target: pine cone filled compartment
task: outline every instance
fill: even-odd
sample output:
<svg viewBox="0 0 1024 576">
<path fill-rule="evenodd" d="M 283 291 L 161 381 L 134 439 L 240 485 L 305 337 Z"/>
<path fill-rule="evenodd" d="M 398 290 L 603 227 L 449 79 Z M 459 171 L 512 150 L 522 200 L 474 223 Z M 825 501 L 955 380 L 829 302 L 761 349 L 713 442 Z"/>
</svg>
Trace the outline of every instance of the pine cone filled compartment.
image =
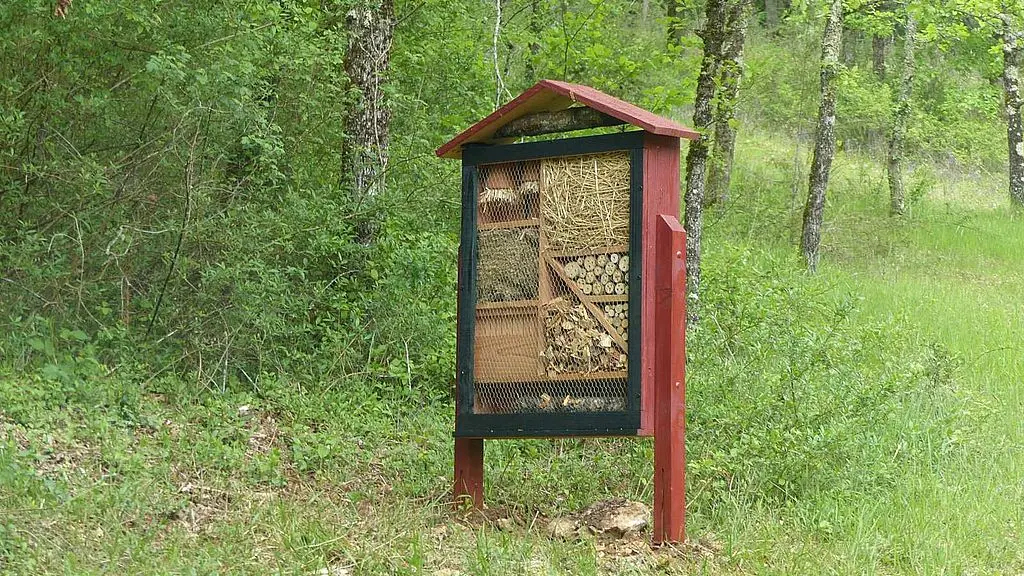
<svg viewBox="0 0 1024 576">
<path fill-rule="evenodd" d="M 544 305 L 546 347 L 544 353 L 547 375 L 552 378 L 567 374 L 584 375 L 603 372 L 619 372 L 625 370 L 627 357 L 625 351 L 621 350 L 609 332 L 582 303 L 575 303 L 561 296 Z"/>
</svg>

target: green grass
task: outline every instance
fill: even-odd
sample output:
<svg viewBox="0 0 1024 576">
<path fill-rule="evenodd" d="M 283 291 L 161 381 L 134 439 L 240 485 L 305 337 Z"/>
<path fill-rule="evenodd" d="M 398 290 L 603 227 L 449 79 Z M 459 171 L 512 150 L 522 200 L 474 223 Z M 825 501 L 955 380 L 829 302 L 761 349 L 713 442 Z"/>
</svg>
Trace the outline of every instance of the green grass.
<svg viewBox="0 0 1024 576">
<path fill-rule="evenodd" d="M 624 556 L 596 540 L 554 541 L 542 530 L 543 520 L 612 495 L 651 500 L 651 442 L 618 440 L 501 441 L 487 443 L 487 497 L 494 515 L 513 519 L 509 528 L 449 507 L 452 414 L 449 398 L 425 391 L 385 387 L 376 382 L 312 383 L 265 375 L 258 389 L 211 391 L 190 378 L 89 361 L 94 336 L 41 330 L 23 337 L 26 352 L 0 359 L 0 573 L 187 573 L 378 574 L 1017 574 L 1024 570 L 1024 429 L 1021 422 L 1024 370 L 1024 227 L 997 179 L 943 175 L 922 167 L 911 179 L 916 198 L 906 219 L 888 218 L 883 177 L 875 164 L 850 154 L 838 158 L 828 208 L 823 271 L 815 278 L 803 273 L 793 247 L 804 188 L 805 155 L 790 141 L 754 135 L 741 143 L 735 196 L 708 217 L 706 315 L 690 346 L 690 533 L 714 553 L 660 551 Z"/>
</svg>

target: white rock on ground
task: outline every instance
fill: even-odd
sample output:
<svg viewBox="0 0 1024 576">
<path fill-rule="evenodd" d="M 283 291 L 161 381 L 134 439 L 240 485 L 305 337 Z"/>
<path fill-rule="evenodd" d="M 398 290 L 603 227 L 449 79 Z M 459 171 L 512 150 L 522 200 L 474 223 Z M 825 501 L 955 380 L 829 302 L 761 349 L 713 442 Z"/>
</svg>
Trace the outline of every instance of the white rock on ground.
<svg viewBox="0 0 1024 576">
<path fill-rule="evenodd" d="M 650 509 L 642 503 L 619 498 L 595 503 L 582 512 L 581 516 L 583 523 L 596 533 L 608 534 L 618 536 L 623 536 L 641 531 L 647 527 L 650 514 Z"/>
<path fill-rule="evenodd" d="M 566 540 L 576 538 L 579 525 L 577 520 L 571 517 L 561 517 L 552 519 L 547 526 L 547 530 L 550 536 L 554 538 Z"/>
</svg>

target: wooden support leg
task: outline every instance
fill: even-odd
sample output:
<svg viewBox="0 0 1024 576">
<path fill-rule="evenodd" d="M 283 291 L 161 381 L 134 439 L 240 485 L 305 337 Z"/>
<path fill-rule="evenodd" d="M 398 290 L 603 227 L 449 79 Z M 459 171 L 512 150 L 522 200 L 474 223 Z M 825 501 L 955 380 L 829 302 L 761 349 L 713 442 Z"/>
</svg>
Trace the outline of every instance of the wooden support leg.
<svg viewBox="0 0 1024 576">
<path fill-rule="evenodd" d="M 483 439 L 477 438 L 455 438 L 455 458 L 454 489 L 453 494 L 456 506 L 460 505 L 464 499 L 469 498 L 477 509 L 482 508 L 484 503 L 483 494 L 484 460 Z"/>
<path fill-rule="evenodd" d="M 685 295 L 686 277 L 685 268 L 686 236 L 684 230 L 675 217 L 662 215 L 658 218 L 656 234 L 657 259 L 655 274 L 655 325 L 654 377 L 655 399 L 654 435 L 655 439 L 654 470 L 654 526 L 653 541 L 656 545 L 669 542 L 681 542 L 685 540 L 685 336 L 686 326 Z"/>
</svg>

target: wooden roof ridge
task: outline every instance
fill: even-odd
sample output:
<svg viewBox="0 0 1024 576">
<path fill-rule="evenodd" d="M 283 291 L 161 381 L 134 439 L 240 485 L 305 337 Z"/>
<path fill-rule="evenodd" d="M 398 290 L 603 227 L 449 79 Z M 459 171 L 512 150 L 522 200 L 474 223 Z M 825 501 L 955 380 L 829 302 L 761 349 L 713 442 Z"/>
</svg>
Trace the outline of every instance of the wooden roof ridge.
<svg viewBox="0 0 1024 576">
<path fill-rule="evenodd" d="M 461 147 L 465 144 L 490 140 L 501 127 L 517 119 L 532 113 L 563 110 L 577 104 L 581 104 L 651 133 L 659 135 L 691 139 L 699 139 L 699 133 L 673 121 L 588 86 L 546 79 L 539 82 L 483 119 L 468 128 L 436 150 L 437 157 L 456 158 L 461 157 Z"/>
</svg>

